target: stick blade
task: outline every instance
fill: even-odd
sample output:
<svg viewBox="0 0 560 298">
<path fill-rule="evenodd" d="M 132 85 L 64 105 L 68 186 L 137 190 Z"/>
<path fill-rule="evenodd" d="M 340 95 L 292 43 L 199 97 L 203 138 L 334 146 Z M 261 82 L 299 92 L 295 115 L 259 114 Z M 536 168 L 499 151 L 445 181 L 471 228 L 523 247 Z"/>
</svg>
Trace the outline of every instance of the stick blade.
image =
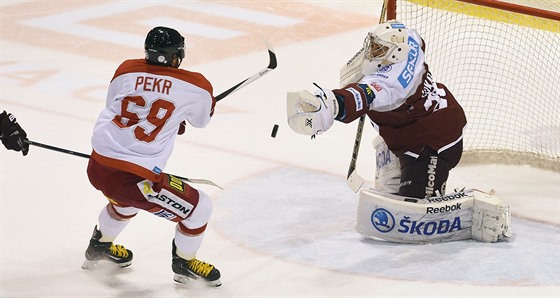
<svg viewBox="0 0 560 298">
<path fill-rule="evenodd" d="M 204 179 L 200 179 L 186 178 L 182 180 L 184 180 L 188 182 L 199 184 L 204 184 L 213 186 L 218 188 L 222 190 L 223 190 L 223 188 L 217 184 L 212 181 Z"/>
<path fill-rule="evenodd" d="M 265 39 L 265 43 L 268 51 L 269 57 L 269 65 L 266 67 L 269 69 L 275 69 L 277 66 L 277 60 L 276 55 L 274 49 L 268 41 L 268 40 Z"/>
<path fill-rule="evenodd" d="M 347 185 L 351 188 L 354 193 L 357 193 L 360 188 L 362 187 L 364 183 L 364 180 L 355 170 L 348 176 L 347 181 Z"/>
</svg>

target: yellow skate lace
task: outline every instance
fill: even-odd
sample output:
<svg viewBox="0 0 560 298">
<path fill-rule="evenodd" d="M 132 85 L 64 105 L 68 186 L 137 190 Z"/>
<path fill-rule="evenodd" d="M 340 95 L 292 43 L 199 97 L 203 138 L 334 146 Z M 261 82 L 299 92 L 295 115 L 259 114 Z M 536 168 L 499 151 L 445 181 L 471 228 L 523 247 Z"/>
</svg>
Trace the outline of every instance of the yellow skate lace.
<svg viewBox="0 0 560 298">
<path fill-rule="evenodd" d="M 124 246 L 112 244 L 110 248 L 109 247 L 109 251 L 112 255 L 125 258 L 128 257 L 129 254 L 127 250 Z"/>
<path fill-rule="evenodd" d="M 202 276 L 207 277 L 214 267 L 213 265 L 204 262 L 196 259 L 193 259 L 189 261 L 189 268 L 196 273 Z"/>
</svg>

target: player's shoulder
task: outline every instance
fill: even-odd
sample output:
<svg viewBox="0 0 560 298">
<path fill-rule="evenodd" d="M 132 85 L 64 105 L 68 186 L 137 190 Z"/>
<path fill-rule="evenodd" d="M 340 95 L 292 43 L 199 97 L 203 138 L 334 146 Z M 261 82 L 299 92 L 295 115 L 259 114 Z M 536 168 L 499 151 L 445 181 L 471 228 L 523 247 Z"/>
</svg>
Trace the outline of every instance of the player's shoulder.
<svg viewBox="0 0 560 298">
<path fill-rule="evenodd" d="M 198 72 L 190 71 L 184 69 L 180 69 L 170 68 L 173 72 L 173 77 L 175 78 L 197 86 L 198 87 L 204 89 L 208 91 L 212 94 L 213 89 L 211 84 L 207 78 L 202 74 Z"/>
<path fill-rule="evenodd" d="M 192 80 L 205 83 L 210 84 L 209 80 L 201 73 L 193 71 L 191 71 L 183 69 L 174 69 L 172 68 L 170 69 L 176 72 L 176 78 L 179 79 L 187 81 L 192 81 Z"/>
<path fill-rule="evenodd" d="M 409 45 L 410 45 L 414 46 L 415 45 L 423 52 L 425 52 L 425 42 L 424 40 L 418 32 L 417 30 L 411 28 L 411 29 L 408 30 L 409 37 Z M 412 39 L 412 43 L 410 40 L 410 39 Z"/>
<path fill-rule="evenodd" d="M 145 59 L 130 59 L 122 62 L 115 72 L 113 80 L 119 76 L 131 73 L 146 73 L 161 76 L 165 76 L 189 83 L 205 90 L 206 90 L 212 94 L 213 89 L 211 84 L 207 78 L 203 74 L 196 72 L 178 68 L 154 65 L 147 63 Z"/>
<path fill-rule="evenodd" d="M 147 66 L 148 66 L 145 60 L 146 59 L 130 59 L 122 62 L 117 68 L 112 79 L 113 80 L 116 78 L 125 74 L 137 72 L 147 72 Z"/>
</svg>

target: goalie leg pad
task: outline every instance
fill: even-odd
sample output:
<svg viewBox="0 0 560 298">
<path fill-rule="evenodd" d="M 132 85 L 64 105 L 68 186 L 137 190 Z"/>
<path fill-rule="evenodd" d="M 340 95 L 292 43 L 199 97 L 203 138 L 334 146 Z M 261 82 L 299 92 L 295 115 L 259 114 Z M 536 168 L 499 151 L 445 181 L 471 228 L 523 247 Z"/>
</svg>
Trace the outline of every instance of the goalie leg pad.
<svg viewBox="0 0 560 298">
<path fill-rule="evenodd" d="M 434 243 L 470 239 L 471 235 L 473 196 L 465 194 L 458 195 L 456 199 L 443 201 L 438 203 L 430 203 L 423 199 L 410 198 L 383 193 L 372 189 L 361 191 L 358 209 L 357 230 L 364 235 L 392 242 L 405 243 Z"/>
<path fill-rule="evenodd" d="M 512 236 L 509 207 L 502 204 L 496 196 L 473 189 L 456 192 L 443 196 L 424 199 L 409 198 L 401 196 L 383 193 L 373 189 L 361 190 L 357 216 L 357 231 L 364 235 L 392 242 L 405 243 L 432 243 L 472 239 L 485 242 L 495 242 L 499 240 L 508 238 Z"/>
<path fill-rule="evenodd" d="M 491 193 L 475 192 L 475 198 L 473 215 L 472 238 L 479 241 L 488 242 L 496 242 L 499 240 L 506 240 L 512 236 L 510 208 L 502 203 L 500 199 Z"/>
<path fill-rule="evenodd" d="M 373 141 L 373 145 L 376 151 L 376 161 L 375 184 L 376 189 L 385 193 L 398 194 L 401 180 L 401 173 L 400 162 L 397 156 L 390 151 L 387 145 L 381 136 L 377 136 Z"/>
</svg>

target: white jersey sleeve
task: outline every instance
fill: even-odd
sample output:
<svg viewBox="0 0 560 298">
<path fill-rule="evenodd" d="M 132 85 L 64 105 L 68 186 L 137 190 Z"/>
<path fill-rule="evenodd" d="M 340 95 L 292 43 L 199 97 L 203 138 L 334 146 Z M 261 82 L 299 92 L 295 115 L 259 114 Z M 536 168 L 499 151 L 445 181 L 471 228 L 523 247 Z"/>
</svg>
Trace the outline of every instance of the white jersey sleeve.
<svg viewBox="0 0 560 298">
<path fill-rule="evenodd" d="M 129 171 L 150 180 L 157 179 L 165 167 L 173 149 L 180 123 L 185 120 L 194 127 L 203 128 L 209 123 L 215 103 L 211 85 L 201 74 L 173 68 L 149 65 L 142 59 L 126 60 L 118 69 L 108 88 L 106 107 L 100 114 L 94 127 L 92 140 L 93 158 L 106 165 Z"/>
</svg>

